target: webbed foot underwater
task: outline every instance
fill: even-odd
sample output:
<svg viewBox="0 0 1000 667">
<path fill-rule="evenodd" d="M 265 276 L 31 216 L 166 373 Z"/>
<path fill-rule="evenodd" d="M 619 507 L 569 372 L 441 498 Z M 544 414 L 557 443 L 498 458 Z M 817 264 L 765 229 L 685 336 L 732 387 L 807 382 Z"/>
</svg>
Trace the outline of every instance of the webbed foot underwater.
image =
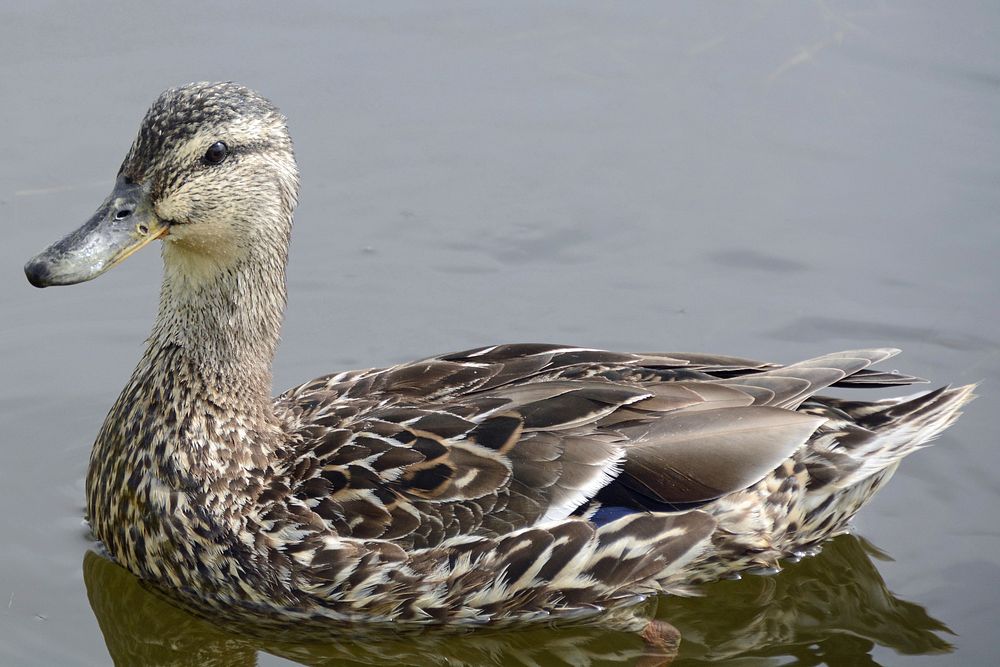
<svg viewBox="0 0 1000 667">
<path fill-rule="evenodd" d="M 321 377 L 272 398 L 271 370 L 285 303 L 285 269 L 299 176 L 285 120 L 276 107 L 253 91 L 231 83 L 200 83 L 165 91 L 149 110 L 117 176 L 116 188 L 89 222 L 27 263 L 26 276 L 37 287 L 90 281 L 154 240 L 161 241 L 164 272 L 157 317 L 144 354 L 96 437 L 86 482 L 88 520 L 111 555 L 134 575 L 214 608 L 289 621 L 493 625 L 542 619 L 578 619 L 744 571 L 776 568 L 782 558 L 808 552 L 845 529 L 849 520 L 891 476 L 902 458 L 927 444 L 957 418 L 973 387 L 948 388 L 872 402 L 824 397 L 826 388 L 897 388 L 920 380 L 872 368 L 897 353 L 893 348 L 837 352 L 787 366 L 705 353 L 631 354 L 549 344 L 494 345 L 378 369 L 346 371 Z"/>
</svg>

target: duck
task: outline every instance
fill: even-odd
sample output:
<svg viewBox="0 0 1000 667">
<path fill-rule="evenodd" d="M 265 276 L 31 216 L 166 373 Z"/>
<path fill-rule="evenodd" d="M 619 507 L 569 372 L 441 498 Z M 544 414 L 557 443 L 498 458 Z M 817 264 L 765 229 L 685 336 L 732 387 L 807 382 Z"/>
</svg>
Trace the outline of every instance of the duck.
<svg viewBox="0 0 1000 667">
<path fill-rule="evenodd" d="M 899 351 L 881 347 L 833 353 L 786 365 L 721 355 L 686 353 L 623 353 L 559 344 L 495 344 L 395 365 L 327 374 L 273 397 L 271 371 L 286 302 L 286 263 L 300 180 L 286 119 L 274 104 L 242 84 L 205 82 L 168 89 L 151 105 L 117 174 L 113 191 L 85 224 L 26 263 L 26 278 L 36 287 L 77 284 L 97 277 L 153 241 L 160 241 L 164 272 L 157 315 L 144 352 L 95 439 L 86 477 L 86 520 L 111 559 L 158 590 L 214 613 L 293 624 L 304 621 L 372 627 L 473 626 L 588 619 L 663 594 L 688 595 L 708 581 L 779 570 L 783 561 L 815 553 L 827 539 L 847 531 L 849 519 L 888 481 L 902 459 L 937 438 L 973 397 L 973 384 L 869 401 L 822 395 L 834 388 L 898 388 L 924 381 L 874 367 Z"/>
</svg>

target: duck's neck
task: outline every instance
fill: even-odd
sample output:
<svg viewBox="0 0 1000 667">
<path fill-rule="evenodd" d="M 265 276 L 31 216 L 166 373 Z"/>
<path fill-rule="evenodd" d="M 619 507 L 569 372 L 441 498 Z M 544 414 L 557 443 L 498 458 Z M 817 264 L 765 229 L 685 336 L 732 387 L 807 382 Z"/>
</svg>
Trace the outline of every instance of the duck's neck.
<svg viewBox="0 0 1000 667">
<path fill-rule="evenodd" d="M 122 482 L 100 479 L 112 468 L 118 478 L 124 469 L 157 479 L 170 488 L 210 488 L 222 478 L 237 480 L 260 473 L 282 442 L 283 427 L 275 413 L 271 396 L 271 364 L 277 344 L 285 300 L 285 259 L 288 243 L 260 243 L 221 266 L 217 257 L 203 257 L 183 245 L 164 247 L 164 274 L 158 315 L 143 356 L 105 421 L 92 455 L 89 485 L 112 495 L 125 490 L 113 488 Z"/>
<path fill-rule="evenodd" d="M 224 397 L 233 409 L 255 410 L 271 402 L 271 366 L 278 341 L 286 297 L 285 278 L 286 246 L 252 248 L 247 254 L 221 266 L 187 248 L 166 243 L 164 247 L 165 270 L 157 319 L 149 340 L 146 356 L 155 355 L 166 349 L 173 349 L 180 360 L 198 370 L 200 386 L 188 388 Z"/>
<path fill-rule="evenodd" d="M 152 547 L 139 538 L 165 529 L 164 517 L 184 514 L 183 526 L 202 520 L 207 531 L 238 524 L 246 508 L 252 507 L 278 451 L 284 446 L 284 429 L 273 409 L 270 367 L 277 343 L 285 298 L 283 245 L 270 257 L 248 256 L 220 271 L 192 272 L 199 260 L 172 254 L 173 248 L 165 249 L 165 272 L 158 317 L 142 359 L 110 412 L 94 446 L 87 481 L 88 514 L 95 533 L 122 562 L 141 573 Z"/>
</svg>

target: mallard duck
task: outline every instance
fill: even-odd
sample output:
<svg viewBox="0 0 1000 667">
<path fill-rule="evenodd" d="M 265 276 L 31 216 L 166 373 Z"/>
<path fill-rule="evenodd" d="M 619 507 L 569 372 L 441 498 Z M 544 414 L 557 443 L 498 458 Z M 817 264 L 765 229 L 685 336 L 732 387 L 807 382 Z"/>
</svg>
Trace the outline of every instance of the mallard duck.
<svg viewBox="0 0 1000 667">
<path fill-rule="evenodd" d="M 199 82 L 164 92 L 152 105 L 117 175 L 115 189 L 86 224 L 26 263 L 26 275 L 34 286 L 66 285 L 93 279 L 154 240 L 161 239 L 164 271 L 158 314 L 142 358 L 97 435 L 86 479 L 86 518 L 111 557 L 139 578 L 210 608 L 277 619 L 406 624 L 491 624 L 542 619 L 580 619 L 660 593 L 686 593 L 697 584 L 750 571 L 773 571 L 783 558 L 807 554 L 844 529 L 852 515 L 888 480 L 902 458 L 926 444 L 954 421 L 974 389 L 971 385 L 870 402 L 819 396 L 828 387 L 891 387 L 912 384 L 917 378 L 871 369 L 898 351 L 880 348 L 835 353 L 788 365 L 706 354 L 633 354 L 551 344 L 493 345 L 393 366 L 326 375 L 271 398 L 271 368 L 285 303 L 285 265 L 299 178 L 285 119 L 273 104 L 242 85 Z"/>
</svg>

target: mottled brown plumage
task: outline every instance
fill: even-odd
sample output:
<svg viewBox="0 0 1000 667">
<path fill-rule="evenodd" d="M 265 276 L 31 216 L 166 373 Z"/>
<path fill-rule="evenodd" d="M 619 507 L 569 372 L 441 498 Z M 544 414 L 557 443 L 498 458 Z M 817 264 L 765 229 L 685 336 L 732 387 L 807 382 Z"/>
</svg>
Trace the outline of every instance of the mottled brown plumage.
<svg viewBox="0 0 1000 667">
<path fill-rule="evenodd" d="M 195 84 L 165 92 L 150 110 L 119 174 L 117 189 L 85 227 L 30 261 L 25 271 L 35 285 L 65 284 L 93 278 L 150 240 L 162 237 L 165 271 L 158 316 L 144 355 L 97 437 L 87 478 L 87 511 L 93 530 L 114 558 L 139 577 L 228 615 L 257 614 L 279 622 L 308 618 L 343 621 L 482 624 L 555 617 L 575 619 L 742 571 L 776 568 L 781 557 L 806 553 L 837 532 L 890 475 L 901 458 L 926 443 L 955 419 L 972 388 L 944 389 L 908 398 L 869 403 L 820 397 L 826 387 L 884 387 L 910 384 L 917 379 L 869 368 L 897 351 L 880 349 L 838 353 L 787 366 L 712 355 L 619 353 L 544 344 L 490 346 L 382 369 L 351 371 L 320 378 L 271 399 L 271 368 L 285 300 L 285 264 L 298 176 L 284 120 L 270 102 L 235 84 Z"/>
</svg>

